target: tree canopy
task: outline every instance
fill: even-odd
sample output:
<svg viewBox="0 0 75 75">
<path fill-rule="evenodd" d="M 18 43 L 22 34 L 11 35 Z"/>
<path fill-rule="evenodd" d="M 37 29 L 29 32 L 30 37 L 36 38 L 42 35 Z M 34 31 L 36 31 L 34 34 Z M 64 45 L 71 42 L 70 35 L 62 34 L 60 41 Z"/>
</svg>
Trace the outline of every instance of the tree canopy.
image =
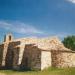
<svg viewBox="0 0 75 75">
<path fill-rule="evenodd" d="M 62 41 L 65 47 L 66 47 L 74 51 L 75 51 L 75 36 L 73 35 L 71 36 L 69 36 L 65 37 L 63 41 Z"/>
</svg>

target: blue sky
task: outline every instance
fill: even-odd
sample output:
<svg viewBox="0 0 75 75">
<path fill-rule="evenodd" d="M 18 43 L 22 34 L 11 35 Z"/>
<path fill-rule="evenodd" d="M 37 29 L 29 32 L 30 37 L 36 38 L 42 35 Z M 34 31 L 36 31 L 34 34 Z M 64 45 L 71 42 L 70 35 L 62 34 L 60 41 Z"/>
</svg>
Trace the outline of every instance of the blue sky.
<svg viewBox="0 0 75 75">
<path fill-rule="evenodd" d="M 59 38 L 63 38 L 68 35 L 75 35 L 75 0 L 0 0 L 0 40 L 2 40 L 5 34 L 9 32 L 14 33 L 12 34 L 16 37 L 14 38 L 29 37 L 41 37 L 58 36 Z"/>
</svg>

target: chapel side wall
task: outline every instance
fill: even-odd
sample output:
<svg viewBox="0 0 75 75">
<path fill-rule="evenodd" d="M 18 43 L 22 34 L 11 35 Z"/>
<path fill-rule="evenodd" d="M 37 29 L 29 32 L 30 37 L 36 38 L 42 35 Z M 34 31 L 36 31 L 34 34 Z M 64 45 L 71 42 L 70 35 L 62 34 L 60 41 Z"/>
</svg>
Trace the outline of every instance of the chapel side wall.
<svg viewBox="0 0 75 75">
<path fill-rule="evenodd" d="M 59 67 L 63 68 L 66 67 L 64 68 L 69 67 L 75 67 L 75 52 L 62 51 L 53 51 L 52 54 L 52 66 L 55 67 L 61 68 Z"/>
<path fill-rule="evenodd" d="M 51 57 L 51 52 L 49 51 L 41 51 L 41 70 L 45 69 L 49 67 L 51 67 L 51 60 L 52 62 Z"/>
</svg>

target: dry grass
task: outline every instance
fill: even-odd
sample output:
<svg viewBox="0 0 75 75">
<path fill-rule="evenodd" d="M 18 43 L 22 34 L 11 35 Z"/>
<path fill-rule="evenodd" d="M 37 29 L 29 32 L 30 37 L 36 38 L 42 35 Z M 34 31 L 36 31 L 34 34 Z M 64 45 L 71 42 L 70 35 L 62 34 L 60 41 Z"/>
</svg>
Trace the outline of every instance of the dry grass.
<svg viewBox="0 0 75 75">
<path fill-rule="evenodd" d="M 62 69 L 54 68 L 51 68 L 47 69 L 43 71 L 26 71 L 22 72 L 18 71 L 6 70 L 0 70 L 0 75 L 75 75 L 75 68 L 68 68 Z"/>
</svg>

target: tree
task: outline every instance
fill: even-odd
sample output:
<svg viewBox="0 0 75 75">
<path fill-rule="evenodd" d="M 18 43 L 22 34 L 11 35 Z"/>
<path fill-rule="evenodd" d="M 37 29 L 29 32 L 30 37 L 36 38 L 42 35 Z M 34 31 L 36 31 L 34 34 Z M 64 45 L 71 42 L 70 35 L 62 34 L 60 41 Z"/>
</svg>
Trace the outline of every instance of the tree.
<svg viewBox="0 0 75 75">
<path fill-rule="evenodd" d="M 68 36 L 65 38 L 64 39 L 62 42 L 63 42 L 64 46 L 74 51 L 75 51 L 75 36 L 74 35 L 72 36 Z"/>
</svg>

